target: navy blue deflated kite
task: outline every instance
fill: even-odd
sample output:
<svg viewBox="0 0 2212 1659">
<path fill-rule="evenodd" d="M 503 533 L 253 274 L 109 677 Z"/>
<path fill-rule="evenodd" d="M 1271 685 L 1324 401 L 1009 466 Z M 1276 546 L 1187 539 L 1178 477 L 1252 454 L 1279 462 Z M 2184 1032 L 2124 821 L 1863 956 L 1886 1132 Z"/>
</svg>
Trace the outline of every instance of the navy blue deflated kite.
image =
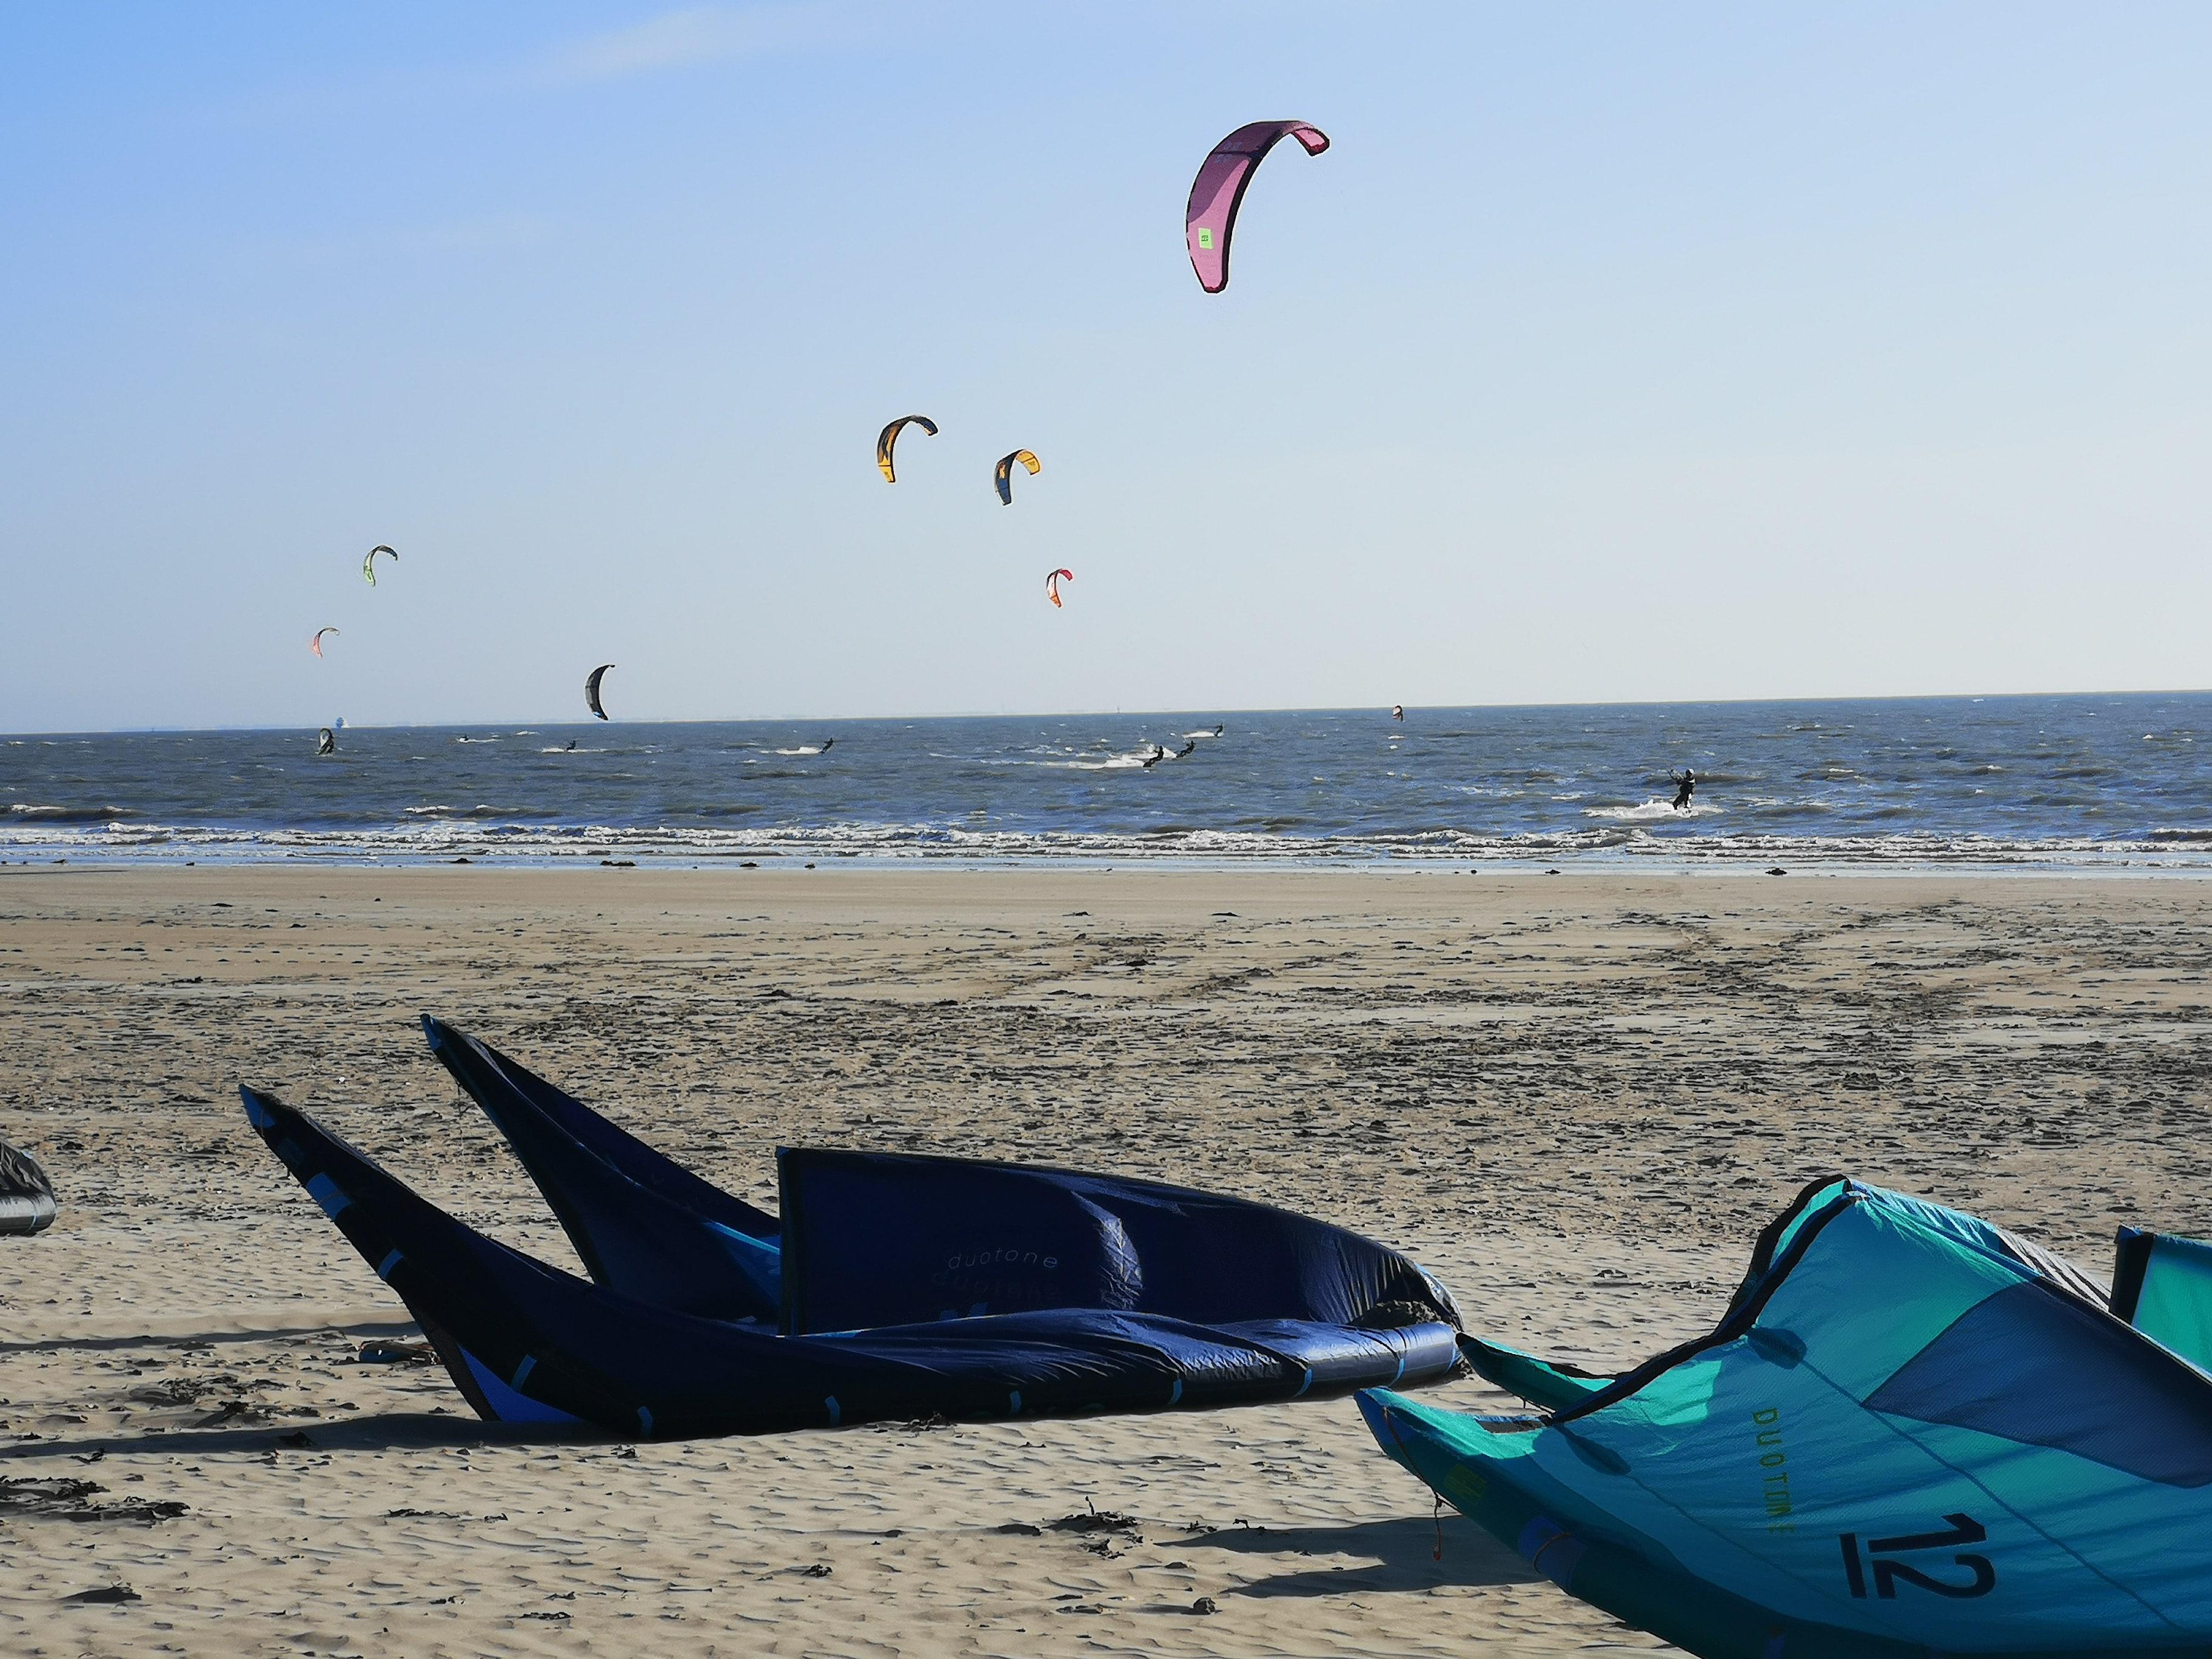
<svg viewBox="0 0 2212 1659">
<path fill-rule="evenodd" d="M 949 1158 L 786 1149 L 778 1154 L 781 1219 L 719 1191 L 489 1047 L 431 1020 L 432 1047 L 510 1140 L 593 1277 L 582 1280 L 485 1237 L 429 1204 L 314 1121 L 252 1089 L 241 1092 L 263 1139 L 414 1315 L 466 1399 L 486 1419 L 590 1423 L 615 1433 L 661 1437 L 763 1431 L 928 1416 L 975 1421 L 1251 1404 L 1438 1381 L 1457 1371 L 1457 1312 L 1445 1290 L 1409 1259 L 1341 1230 L 1273 1208 L 1139 1181 Z"/>
<path fill-rule="evenodd" d="M 2212 1304 L 2212 1252 L 2184 1240 L 2123 1235 L 2123 1288 L 2133 1252 L 2142 1310 L 2109 1305 L 2097 1285 L 2061 1259 L 1973 1217 L 1850 1180 L 1816 1182 L 1761 1236 L 1751 1269 L 1715 1332 L 1622 1375 L 1598 1376 L 1469 1339 L 1463 1346 L 1483 1375 L 1548 1410 L 1544 1416 L 1483 1416 L 1439 1410 L 1385 1391 L 1362 1395 L 1361 1406 L 1382 1449 L 1571 1593 L 1708 1659 L 1930 1659 L 1934 1656 L 2212 1654 L 2212 1378 L 2163 1342 L 2204 1332 Z"/>
<path fill-rule="evenodd" d="M 656 1307 L 718 1320 L 780 1322 L 781 1260 L 778 1218 L 727 1194 L 658 1152 L 499 1051 L 431 1017 L 422 1021 L 433 1052 L 501 1132 L 535 1182 L 594 1282 Z"/>
</svg>

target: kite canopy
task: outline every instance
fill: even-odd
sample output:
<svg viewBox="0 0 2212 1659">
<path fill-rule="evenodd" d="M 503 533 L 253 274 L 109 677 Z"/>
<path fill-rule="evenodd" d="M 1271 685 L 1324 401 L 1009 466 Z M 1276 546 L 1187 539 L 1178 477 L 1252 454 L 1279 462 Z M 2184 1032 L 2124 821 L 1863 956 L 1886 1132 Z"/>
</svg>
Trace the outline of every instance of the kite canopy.
<svg viewBox="0 0 2212 1659">
<path fill-rule="evenodd" d="M 996 465 L 994 471 L 994 484 L 1003 505 L 1012 505 L 1012 468 L 1018 464 L 1026 468 L 1029 474 L 1034 477 L 1041 471 L 1041 463 L 1034 453 L 1025 449 L 1019 449 L 1001 459 Z"/>
<path fill-rule="evenodd" d="M 2203 1370 L 2212 1371 L 2212 1244 L 2191 1239 L 2125 1228 L 2118 1235 L 2112 1313 Z"/>
<path fill-rule="evenodd" d="M 689 1172 L 492 1047 L 426 1014 L 423 1023 L 432 1051 L 497 1127 L 525 1165 L 595 1281 L 657 1306 L 719 1319 L 776 1321 L 780 1304 L 778 1220 Z"/>
<path fill-rule="evenodd" d="M 609 720 L 601 704 L 600 688 L 603 676 L 617 665 L 610 663 L 597 667 L 590 672 L 585 683 L 585 696 L 589 711 L 602 720 Z"/>
<path fill-rule="evenodd" d="M 1479 1369 L 1553 1408 L 1547 1416 L 1498 1419 L 1437 1410 L 1385 1391 L 1362 1395 L 1362 1409 L 1383 1449 L 1561 1587 L 1626 1620 L 1710 1659 L 1812 1656 L 2202 1654 L 2212 1638 L 2212 1379 L 2112 1315 L 2097 1285 L 2063 1261 L 1971 1216 L 1852 1181 L 1816 1182 L 1761 1236 L 1750 1270 L 1715 1332 L 1615 1377 L 1594 1376 L 1486 1344 L 1467 1344 Z"/>
<path fill-rule="evenodd" d="M 0 1141 L 0 1235 L 29 1235 L 40 1231 L 52 1223 L 58 1209 L 52 1182 L 40 1164 L 27 1153 Z"/>
<path fill-rule="evenodd" d="M 395 550 L 387 545 L 379 544 L 371 550 L 363 560 L 362 573 L 365 579 L 372 586 L 376 585 L 376 577 L 374 563 L 374 557 L 380 554 L 388 555 L 397 562 L 398 556 Z"/>
<path fill-rule="evenodd" d="M 1187 248 L 1194 270 L 1205 291 L 1218 294 L 1227 287 L 1231 241 L 1243 196 L 1261 159 L 1285 137 L 1293 137 L 1310 155 L 1328 149 L 1330 140 L 1316 128 L 1300 121 L 1261 121 L 1240 127 L 1221 141 L 1207 156 L 1194 181 L 1186 211 Z"/>
<path fill-rule="evenodd" d="M 617 1433 L 661 1436 L 760 1431 L 928 1416 L 970 1420 L 1217 1407 L 1337 1394 L 1382 1380 L 1414 1387 L 1455 1373 L 1456 1312 L 1447 1292 L 1409 1259 L 1339 1229 L 1264 1206 L 1118 1177 L 911 1155 L 786 1150 L 778 1153 L 782 1222 L 718 1191 L 492 1049 L 435 1021 L 426 1023 L 434 1047 L 520 1152 L 593 1277 L 580 1280 L 486 1238 L 431 1206 L 311 1119 L 252 1089 L 241 1091 L 249 1118 L 270 1148 L 414 1314 L 469 1402 L 484 1417 L 507 1421 L 586 1421 Z"/>
<path fill-rule="evenodd" d="M 917 425 L 929 435 L 935 436 L 939 429 L 933 420 L 922 416 L 908 416 L 894 420 L 884 428 L 879 434 L 877 446 L 877 460 L 886 483 L 895 483 L 894 448 L 901 431 L 910 423 Z"/>
<path fill-rule="evenodd" d="M 311 639 L 310 647 L 312 652 L 319 659 L 324 655 L 321 641 L 325 635 L 336 635 L 341 631 L 335 626 L 329 626 L 319 629 Z"/>
<path fill-rule="evenodd" d="M 1063 604 L 1057 586 L 1060 581 L 1074 580 L 1073 571 L 1064 568 L 1051 571 L 1046 579 L 1046 590 L 1048 598 L 1055 608 L 1060 608 Z"/>
</svg>

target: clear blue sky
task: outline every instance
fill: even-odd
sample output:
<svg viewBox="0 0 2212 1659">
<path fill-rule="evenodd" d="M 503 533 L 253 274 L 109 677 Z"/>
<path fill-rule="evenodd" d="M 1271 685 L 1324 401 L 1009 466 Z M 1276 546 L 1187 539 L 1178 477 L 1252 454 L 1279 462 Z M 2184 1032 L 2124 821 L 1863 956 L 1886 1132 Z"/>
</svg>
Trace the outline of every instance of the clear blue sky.
<svg viewBox="0 0 2212 1659">
<path fill-rule="evenodd" d="M 617 660 L 622 711 L 634 718 L 1649 699 L 2207 686 L 2212 665 L 2212 7 L 2179 5 L 928 4 L 18 4 L 0 14 L 0 729 L 573 718 L 588 666 Z M 1247 197 L 1230 291 L 1204 296 L 1182 252 L 1182 200 L 1204 152 L 1233 125 L 1274 116 L 1311 119 L 1336 141 L 1322 158 L 1279 149 Z M 872 465 L 877 428 L 902 412 L 933 415 L 944 435 L 909 438 L 896 489 Z M 1019 445 L 1045 462 L 1002 509 L 988 468 Z M 403 555 L 373 592 L 357 566 L 376 541 Z M 1077 572 L 1061 612 L 1041 592 L 1054 565 Z M 305 642 L 325 623 L 344 630 L 318 663 Z"/>
</svg>

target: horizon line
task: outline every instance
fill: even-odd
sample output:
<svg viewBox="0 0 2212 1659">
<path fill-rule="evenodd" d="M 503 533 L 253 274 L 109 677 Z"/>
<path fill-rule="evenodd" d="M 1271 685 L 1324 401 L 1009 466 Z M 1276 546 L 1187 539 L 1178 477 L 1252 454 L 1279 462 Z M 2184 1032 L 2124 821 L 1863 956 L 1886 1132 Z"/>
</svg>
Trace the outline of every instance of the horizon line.
<svg viewBox="0 0 2212 1659">
<path fill-rule="evenodd" d="M 966 711 L 823 716 L 765 715 L 627 719 L 604 722 L 564 718 L 538 722 L 549 726 L 709 725 L 822 725 L 901 721 L 1185 717 L 1285 714 L 1342 714 L 1393 708 L 1459 714 L 1510 710 L 1723 708 L 1758 704 L 1789 705 L 1927 702 L 1978 702 L 2046 699 L 2212 696 L 2212 687 L 2073 690 L 1609 700 L 1449 704 L 1304 705 L 998 712 Z M 315 730 L 330 722 L 301 723 L 246 722 L 206 726 L 121 726 L 0 732 L 0 740 L 120 735 L 170 735 Z M 529 717 L 442 721 L 404 721 L 345 726 L 348 731 L 451 730 L 524 724 Z"/>
</svg>

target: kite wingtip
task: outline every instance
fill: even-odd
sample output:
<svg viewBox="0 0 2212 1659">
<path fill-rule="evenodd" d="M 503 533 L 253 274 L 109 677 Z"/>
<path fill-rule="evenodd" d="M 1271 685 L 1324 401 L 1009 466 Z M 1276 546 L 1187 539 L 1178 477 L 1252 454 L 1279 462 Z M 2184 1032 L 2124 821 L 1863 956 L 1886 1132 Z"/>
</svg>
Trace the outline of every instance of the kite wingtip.
<svg viewBox="0 0 2212 1659">
<path fill-rule="evenodd" d="M 249 1085 L 240 1083 L 239 1090 L 243 1107 L 252 1126 L 258 1132 L 273 1127 L 276 1120 L 269 1107 L 276 1103 L 272 1098 Z"/>
</svg>

